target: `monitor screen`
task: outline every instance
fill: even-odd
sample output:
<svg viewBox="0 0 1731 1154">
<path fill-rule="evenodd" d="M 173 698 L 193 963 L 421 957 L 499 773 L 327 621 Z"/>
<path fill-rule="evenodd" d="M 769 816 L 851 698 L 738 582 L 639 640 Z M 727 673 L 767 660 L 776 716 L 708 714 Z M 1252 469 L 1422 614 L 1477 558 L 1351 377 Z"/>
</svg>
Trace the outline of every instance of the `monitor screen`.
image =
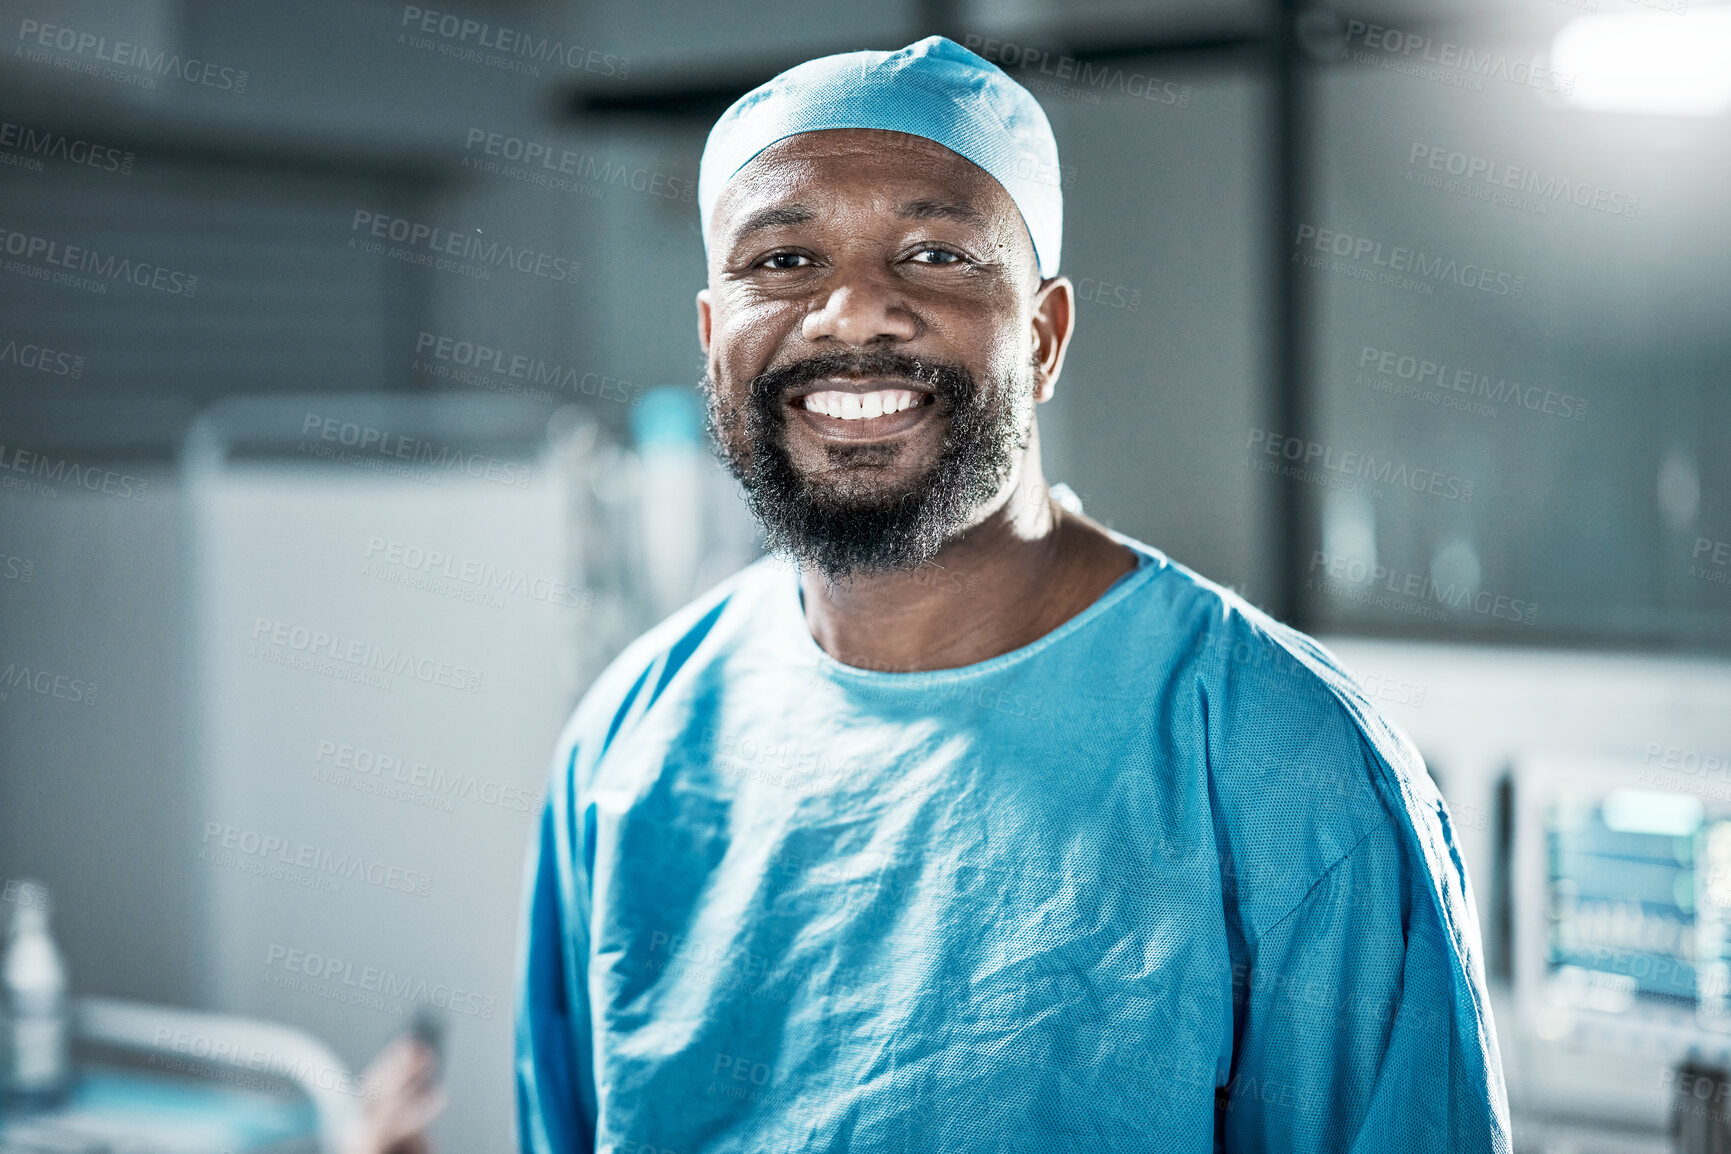
<svg viewBox="0 0 1731 1154">
<path fill-rule="evenodd" d="M 1604 787 L 1577 780 L 1553 791 L 1544 806 L 1546 912 L 1544 964 L 1548 999 L 1580 1009 L 1618 1014 L 1642 1005 L 1668 1005 L 1694 1014 L 1699 1025 L 1714 1029 L 1731 1028 L 1726 996 L 1731 957 L 1725 933 L 1726 910 L 1731 906 L 1731 812 L 1713 812 L 1693 794 L 1629 786 Z"/>
</svg>

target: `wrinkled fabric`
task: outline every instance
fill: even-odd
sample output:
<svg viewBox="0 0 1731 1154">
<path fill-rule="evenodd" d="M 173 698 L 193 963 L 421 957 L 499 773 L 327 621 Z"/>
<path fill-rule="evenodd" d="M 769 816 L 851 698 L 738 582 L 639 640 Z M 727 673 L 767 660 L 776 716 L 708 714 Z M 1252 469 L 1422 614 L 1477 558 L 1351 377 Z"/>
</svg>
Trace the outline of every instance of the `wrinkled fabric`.
<svg viewBox="0 0 1731 1154">
<path fill-rule="evenodd" d="M 754 565 L 634 643 L 588 692 L 561 739 L 526 877 L 516 1044 L 517 1114 L 525 1152 L 750 1152 L 1361 1151 L 1509 1151 L 1507 1105 L 1478 952 L 1479 932 L 1447 810 L 1414 751 L 1319 646 L 1140 543 L 1120 536 L 1139 563 L 1085 611 L 1029 646 L 962 669 L 896 674 L 853 668 L 824 655 L 805 626 L 795 571 L 771 559 Z"/>
</svg>

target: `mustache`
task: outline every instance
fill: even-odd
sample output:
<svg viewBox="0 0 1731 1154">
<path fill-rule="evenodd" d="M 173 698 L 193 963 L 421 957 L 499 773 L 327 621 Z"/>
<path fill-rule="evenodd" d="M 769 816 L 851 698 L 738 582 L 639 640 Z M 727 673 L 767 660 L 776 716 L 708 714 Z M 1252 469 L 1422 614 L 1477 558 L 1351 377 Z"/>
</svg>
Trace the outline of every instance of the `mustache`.
<svg viewBox="0 0 1731 1154">
<path fill-rule="evenodd" d="M 962 405 L 971 400 L 977 391 L 972 373 L 960 364 L 927 360 L 889 350 L 837 351 L 820 354 L 763 372 L 751 379 L 750 400 L 761 410 L 773 407 L 787 392 L 828 377 L 849 376 L 906 380 L 954 405 Z"/>
</svg>

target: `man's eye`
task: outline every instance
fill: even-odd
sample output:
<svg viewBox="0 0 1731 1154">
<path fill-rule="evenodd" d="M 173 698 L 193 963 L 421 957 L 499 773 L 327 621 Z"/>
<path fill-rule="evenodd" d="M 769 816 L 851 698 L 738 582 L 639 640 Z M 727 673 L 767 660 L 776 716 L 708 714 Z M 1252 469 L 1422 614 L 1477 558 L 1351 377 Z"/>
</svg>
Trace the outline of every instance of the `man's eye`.
<svg viewBox="0 0 1731 1154">
<path fill-rule="evenodd" d="M 777 253 L 767 258 L 761 263 L 760 267 L 779 269 L 789 269 L 803 267 L 798 262 L 810 263 L 810 258 L 798 253 Z"/>
<path fill-rule="evenodd" d="M 952 251 L 940 248 L 928 248 L 916 253 L 912 259 L 916 262 L 939 265 L 946 265 L 960 262 L 963 258 Z"/>
</svg>

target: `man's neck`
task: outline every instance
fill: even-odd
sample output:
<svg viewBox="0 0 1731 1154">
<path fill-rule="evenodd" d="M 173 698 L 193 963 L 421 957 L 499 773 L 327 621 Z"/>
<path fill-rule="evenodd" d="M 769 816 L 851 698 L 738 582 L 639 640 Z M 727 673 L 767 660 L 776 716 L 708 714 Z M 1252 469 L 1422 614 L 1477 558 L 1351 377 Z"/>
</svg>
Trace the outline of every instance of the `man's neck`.
<svg viewBox="0 0 1731 1154">
<path fill-rule="evenodd" d="M 954 668 L 984 661 L 1030 644 L 1086 609 L 1119 577 L 1136 567 L 1135 553 L 1116 542 L 1095 522 L 1063 509 L 1051 498 L 1039 466 L 1037 449 L 1025 459 L 1005 499 L 984 518 L 945 545 L 935 557 L 917 569 L 857 577 L 834 586 L 812 571 L 802 573 L 806 623 L 817 643 L 834 659 L 859 668 L 900 672 Z"/>
</svg>

